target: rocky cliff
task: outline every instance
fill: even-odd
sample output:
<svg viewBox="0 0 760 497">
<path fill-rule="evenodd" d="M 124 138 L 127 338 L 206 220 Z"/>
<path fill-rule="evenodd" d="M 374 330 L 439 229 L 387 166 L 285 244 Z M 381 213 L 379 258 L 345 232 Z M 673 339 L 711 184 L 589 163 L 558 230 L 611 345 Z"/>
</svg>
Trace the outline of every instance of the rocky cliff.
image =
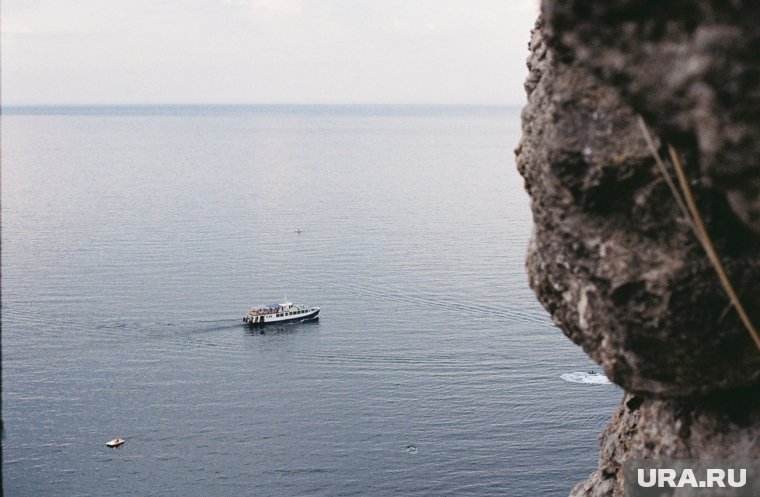
<svg viewBox="0 0 760 497">
<path fill-rule="evenodd" d="M 756 328 L 760 323 L 760 4 L 747 1 L 545 0 L 530 43 L 528 103 L 523 112 L 523 135 L 516 158 L 532 201 L 534 230 L 527 261 L 530 284 L 561 330 L 603 368 L 608 376 L 629 392 L 600 439 L 600 469 L 573 490 L 572 496 L 622 496 L 622 461 L 629 457 L 760 457 L 760 354 L 667 184 L 646 141 L 639 120 L 645 122 L 661 157 L 667 158 L 667 143 L 678 151 L 697 206 L 730 280 Z"/>
</svg>

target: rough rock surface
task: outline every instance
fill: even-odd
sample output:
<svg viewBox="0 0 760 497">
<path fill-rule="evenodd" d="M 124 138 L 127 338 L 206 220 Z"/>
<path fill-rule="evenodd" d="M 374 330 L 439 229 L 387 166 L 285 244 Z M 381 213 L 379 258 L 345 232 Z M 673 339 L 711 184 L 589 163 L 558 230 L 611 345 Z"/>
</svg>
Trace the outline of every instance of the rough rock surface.
<svg viewBox="0 0 760 497">
<path fill-rule="evenodd" d="M 602 438 L 600 468 L 587 483 L 577 486 L 572 495 L 622 495 L 618 468 L 623 456 L 654 457 L 665 455 L 760 455 L 760 404 L 740 401 L 749 395 L 757 400 L 760 384 L 760 356 L 655 164 L 637 121 L 642 115 L 664 157 L 666 142 L 678 149 L 708 231 L 738 293 L 756 326 L 760 326 L 760 15 L 760 3 L 704 1 L 545 0 L 530 44 L 528 102 L 523 112 L 523 137 L 517 151 L 517 162 L 532 201 L 534 230 L 527 261 L 530 284 L 563 333 L 585 350 L 629 394 Z"/>
<path fill-rule="evenodd" d="M 734 310 L 705 254 L 685 222 L 646 145 L 633 108 L 622 97 L 619 89 L 598 79 L 587 67 L 565 60 L 546 43 L 547 27 L 537 28 L 531 41 L 530 76 L 526 85 L 530 101 L 523 112 L 523 138 L 518 149 L 518 166 L 531 196 L 535 227 L 527 263 L 531 286 L 563 331 L 605 369 L 612 380 L 634 393 L 659 396 L 691 396 L 757 384 L 760 379 L 760 356 Z M 687 162 L 702 213 L 738 292 L 756 323 L 760 320 L 760 240 L 729 205 L 723 192 L 710 184 L 693 163 L 700 157 L 695 147 L 679 147 L 684 156 L 694 158 Z"/>
<path fill-rule="evenodd" d="M 547 22 L 554 34 L 550 41 L 557 51 L 575 59 L 575 63 L 591 70 L 601 79 L 614 85 L 640 113 L 675 145 L 692 149 L 703 171 L 712 182 L 724 192 L 734 211 L 748 226 L 760 234 L 760 160 L 760 142 L 758 135 L 760 120 L 760 3 L 752 0 L 672 0 L 667 2 L 648 0 L 619 0 L 612 2 L 593 0 L 544 0 L 543 5 Z"/>
<path fill-rule="evenodd" d="M 589 479 L 577 485 L 571 492 L 570 497 L 623 497 L 623 462 L 627 459 L 760 459 L 760 390 L 738 392 L 697 399 L 647 399 L 629 394 L 625 398 L 600 438 L 600 452 L 599 469 L 593 473 Z"/>
</svg>

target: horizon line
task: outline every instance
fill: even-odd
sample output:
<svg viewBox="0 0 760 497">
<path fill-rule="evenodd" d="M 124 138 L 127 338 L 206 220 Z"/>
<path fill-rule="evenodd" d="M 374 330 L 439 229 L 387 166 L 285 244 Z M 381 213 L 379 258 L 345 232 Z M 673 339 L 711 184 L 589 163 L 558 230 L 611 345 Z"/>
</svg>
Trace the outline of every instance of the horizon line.
<svg viewBox="0 0 760 497">
<path fill-rule="evenodd" d="M 76 103 L 57 103 L 53 102 L 37 103 L 0 103 L 0 107 L 7 108 L 52 107 L 186 107 L 190 106 L 205 107 L 217 106 L 222 107 L 244 106 L 253 107 L 298 106 L 330 106 L 334 107 L 341 106 L 424 106 L 431 107 L 435 106 L 484 107 L 512 107 L 523 106 L 526 102 L 514 103 L 478 103 L 472 102 L 450 103 L 404 102 L 271 102 L 246 103 L 240 102 L 134 102 L 130 103 L 122 102 L 104 102 L 90 103 L 86 102 Z"/>
</svg>

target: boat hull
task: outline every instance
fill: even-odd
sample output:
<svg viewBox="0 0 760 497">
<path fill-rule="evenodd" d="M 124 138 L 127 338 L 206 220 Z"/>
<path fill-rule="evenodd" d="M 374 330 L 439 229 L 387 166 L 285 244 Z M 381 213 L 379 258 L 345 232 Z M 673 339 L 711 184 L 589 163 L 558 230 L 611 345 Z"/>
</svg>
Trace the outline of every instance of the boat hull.
<svg viewBox="0 0 760 497">
<path fill-rule="evenodd" d="M 247 316 L 244 319 L 244 323 L 252 327 L 259 327 L 268 325 L 292 323 L 316 320 L 318 317 L 320 311 L 318 308 L 317 310 L 304 314 L 296 316 L 290 316 L 274 317 L 270 319 L 265 319 L 257 320 L 255 318 L 264 316 Z"/>
</svg>

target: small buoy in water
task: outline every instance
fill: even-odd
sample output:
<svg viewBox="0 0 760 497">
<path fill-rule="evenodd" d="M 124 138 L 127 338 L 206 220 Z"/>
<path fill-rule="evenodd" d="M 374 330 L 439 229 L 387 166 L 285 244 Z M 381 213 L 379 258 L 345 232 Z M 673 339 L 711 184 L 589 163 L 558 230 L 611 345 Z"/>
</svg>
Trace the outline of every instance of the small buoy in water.
<svg viewBox="0 0 760 497">
<path fill-rule="evenodd" d="M 417 448 L 414 444 L 410 444 L 406 446 L 405 451 L 410 454 L 416 454 L 417 452 Z"/>
<path fill-rule="evenodd" d="M 107 447 L 113 448 L 118 447 L 125 443 L 125 439 L 121 437 L 116 437 L 118 438 L 113 439 L 106 443 Z"/>
</svg>

